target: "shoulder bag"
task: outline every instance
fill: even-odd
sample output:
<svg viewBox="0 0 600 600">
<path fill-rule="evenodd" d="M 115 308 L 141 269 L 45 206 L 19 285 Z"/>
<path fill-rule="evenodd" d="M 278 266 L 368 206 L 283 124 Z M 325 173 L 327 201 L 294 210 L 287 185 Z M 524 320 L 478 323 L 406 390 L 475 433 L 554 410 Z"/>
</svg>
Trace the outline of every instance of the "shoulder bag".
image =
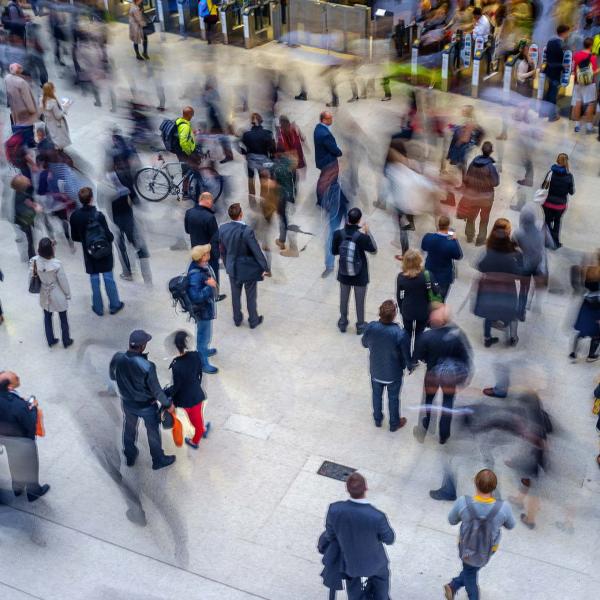
<svg viewBox="0 0 600 600">
<path fill-rule="evenodd" d="M 29 293 L 35 294 L 39 294 L 41 290 L 41 280 L 39 277 L 37 270 L 37 261 L 33 259 L 33 271 L 29 283 Z"/>
<path fill-rule="evenodd" d="M 543 204 L 547 200 L 549 189 L 550 182 L 552 177 L 552 171 L 550 170 L 546 175 L 544 179 L 540 188 L 535 191 L 533 199 L 535 203 Z"/>
</svg>

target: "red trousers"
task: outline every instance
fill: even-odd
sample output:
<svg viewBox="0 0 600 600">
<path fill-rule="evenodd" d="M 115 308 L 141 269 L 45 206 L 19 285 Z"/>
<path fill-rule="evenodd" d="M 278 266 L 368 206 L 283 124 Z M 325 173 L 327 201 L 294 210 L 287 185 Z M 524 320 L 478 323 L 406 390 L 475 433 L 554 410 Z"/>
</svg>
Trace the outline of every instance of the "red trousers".
<svg viewBox="0 0 600 600">
<path fill-rule="evenodd" d="M 203 410 L 204 402 L 201 402 L 192 407 L 184 409 L 188 416 L 190 421 L 195 429 L 195 433 L 192 439 L 193 443 L 198 444 L 200 441 L 205 431 L 203 416 Z"/>
</svg>

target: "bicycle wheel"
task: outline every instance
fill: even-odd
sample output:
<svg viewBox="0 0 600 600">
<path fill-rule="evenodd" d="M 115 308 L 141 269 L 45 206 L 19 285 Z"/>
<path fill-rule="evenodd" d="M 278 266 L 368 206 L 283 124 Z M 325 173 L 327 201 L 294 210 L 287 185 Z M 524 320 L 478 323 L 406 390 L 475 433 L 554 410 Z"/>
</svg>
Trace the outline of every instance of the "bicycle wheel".
<svg viewBox="0 0 600 600">
<path fill-rule="evenodd" d="M 204 167 L 199 170 L 199 177 L 197 177 L 198 193 L 209 192 L 213 195 L 213 201 L 217 201 L 222 193 L 224 185 L 223 177 L 212 167 Z"/>
<path fill-rule="evenodd" d="M 164 200 L 169 194 L 171 190 L 171 182 L 165 173 L 158 169 L 151 167 L 141 168 L 136 174 L 135 181 L 135 187 L 139 195 L 146 200 L 152 202 L 158 202 Z"/>
</svg>

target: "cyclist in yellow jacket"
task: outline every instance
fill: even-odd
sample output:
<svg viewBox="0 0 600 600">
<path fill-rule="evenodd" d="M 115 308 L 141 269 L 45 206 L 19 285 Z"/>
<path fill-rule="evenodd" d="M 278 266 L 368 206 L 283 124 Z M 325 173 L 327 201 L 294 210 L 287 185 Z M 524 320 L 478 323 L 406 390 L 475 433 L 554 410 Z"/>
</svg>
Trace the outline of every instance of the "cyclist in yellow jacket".
<svg viewBox="0 0 600 600">
<path fill-rule="evenodd" d="M 182 117 L 178 118 L 176 121 L 180 150 L 177 154 L 179 160 L 182 166 L 182 172 L 184 175 L 188 173 L 190 168 L 193 170 L 198 170 L 201 158 L 196 143 L 194 131 L 191 124 L 191 121 L 194 115 L 194 109 L 189 106 L 185 106 L 182 112 Z M 183 183 L 183 193 L 184 197 L 188 197 L 189 179 L 185 179 Z"/>
</svg>

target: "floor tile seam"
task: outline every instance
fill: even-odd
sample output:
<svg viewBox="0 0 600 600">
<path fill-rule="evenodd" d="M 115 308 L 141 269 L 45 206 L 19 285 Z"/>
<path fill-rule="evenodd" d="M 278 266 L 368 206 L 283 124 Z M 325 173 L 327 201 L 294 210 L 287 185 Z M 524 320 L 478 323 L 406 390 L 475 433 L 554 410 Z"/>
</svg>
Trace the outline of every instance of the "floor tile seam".
<svg viewBox="0 0 600 600">
<path fill-rule="evenodd" d="M 4 586 L 5 587 L 16 591 L 37 600 L 45 600 L 44 598 L 33 594 L 11 584 L 9 584 L 4 581 L 0 580 L 0 586 Z"/>
<path fill-rule="evenodd" d="M 191 575 L 248 595 L 261 600 L 272 600 L 271 598 L 240 588 L 219 580 L 192 570 L 184 568 L 159 558 L 141 552 L 123 545 L 82 530 L 70 525 L 64 524 L 45 516 L 23 509 L 12 506 L 11 509 L 42 520 L 58 527 L 72 531 L 99 542 L 107 544 L 138 556 Z M 41 600 L 46 599 L 32 595 L 32 597 Z M 5 584 L 8 588 L 12 586 Z M 15 590 L 22 591 L 15 587 Z"/>
</svg>

